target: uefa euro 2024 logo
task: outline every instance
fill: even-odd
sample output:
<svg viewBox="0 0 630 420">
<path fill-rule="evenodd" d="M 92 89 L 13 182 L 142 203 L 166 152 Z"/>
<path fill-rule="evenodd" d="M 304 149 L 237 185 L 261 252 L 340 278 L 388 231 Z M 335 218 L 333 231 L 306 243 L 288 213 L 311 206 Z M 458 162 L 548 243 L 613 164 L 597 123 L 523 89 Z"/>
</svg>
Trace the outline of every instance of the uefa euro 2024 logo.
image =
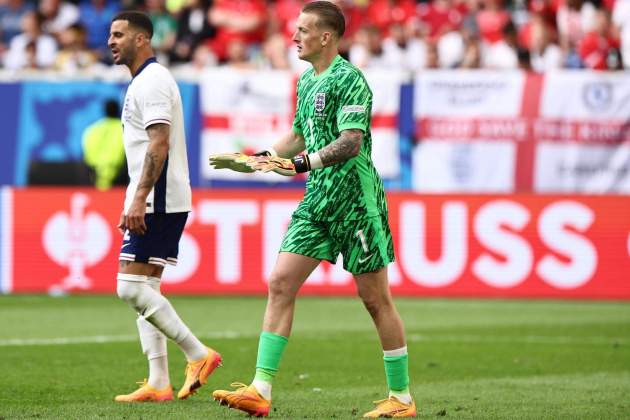
<svg viewBox="0 0 630 420">
<path fill-rule="evenodd" d="M 69 274 L 58 283 L 50 287 L 50 293 L 59 293 L 70 290 L 82 290 L 89 289 L 92 285 L 92 281 L 85 275 L 85 269 L 100 262 L 109 252 L 112 239 L 110 229 L 105 219 L 99 214 L 95 212 L 86 212 L 86 208 L 89 202 L 89 197 L 83 193 L 74 193 L 70 199 L 70 212 L 58 211 L 49 219 L 43 230 L 42 241 L 48 255 L 55 263 L 69 268 Z"/>
</svg>

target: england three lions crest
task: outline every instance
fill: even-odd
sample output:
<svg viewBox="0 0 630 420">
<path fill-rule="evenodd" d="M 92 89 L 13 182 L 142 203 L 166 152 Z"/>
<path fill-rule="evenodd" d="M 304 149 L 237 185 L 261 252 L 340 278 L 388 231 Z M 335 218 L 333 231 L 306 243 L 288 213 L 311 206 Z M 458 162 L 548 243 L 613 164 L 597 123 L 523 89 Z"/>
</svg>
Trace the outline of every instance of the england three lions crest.
<svg viewBox="0 0 630 420">
<path fill-rule="evenodd" d="M 314 105 L 315 110 L 317 114 L 321 114 L 325 108 L 326 97 L 326 93 L 320 92 L 315 94 Z"/>
</svg>

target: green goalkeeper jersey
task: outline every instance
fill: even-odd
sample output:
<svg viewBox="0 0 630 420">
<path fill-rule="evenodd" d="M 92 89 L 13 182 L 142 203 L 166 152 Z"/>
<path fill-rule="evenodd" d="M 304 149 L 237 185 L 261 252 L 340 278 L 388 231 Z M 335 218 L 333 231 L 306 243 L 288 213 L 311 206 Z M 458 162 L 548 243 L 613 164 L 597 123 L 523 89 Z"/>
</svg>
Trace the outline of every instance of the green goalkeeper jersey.
<svg viewBox="0 0 630 420">
<path fill-rule="evenodd" d="M 370 129 L 372 101 L 372 93 L 363 75 L 357 68 L 338 55 L 326 70 L 319 75 L 315 75 L 313 67 L 304 72 L 298 81 L 297 88 L 297 106 L 293 126 L 293 131 L 304 136 L 307 153 L 314 153 L 336 140 L 342 131 L 348 129 L 360 129 L 364 132 L 362 145 L 358 156 L 336 165 L 314 170 L 309 175 L 304 198 L 293 215 L 313 220 L 331 221 L 352 220 L 387 214 L 387 207 L 383 185 L 371 159 L 372 142 Z"/>
</svg>

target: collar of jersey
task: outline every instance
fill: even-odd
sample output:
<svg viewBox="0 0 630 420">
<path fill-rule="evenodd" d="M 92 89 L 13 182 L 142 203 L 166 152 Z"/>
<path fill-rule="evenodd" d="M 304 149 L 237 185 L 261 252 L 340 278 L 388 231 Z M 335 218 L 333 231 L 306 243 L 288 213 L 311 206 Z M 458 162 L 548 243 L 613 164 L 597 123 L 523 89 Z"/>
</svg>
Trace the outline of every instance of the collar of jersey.
<svg viewBox="0 0 630 420">
<path fill-rule="evenodd" d="M 137 77 L 148 65 L 152 63 L 156 63 L 157 61 L 156 57 L 149 57 L 138 69 L 138 70 L 132 79 Z"/>
<path fill-rule="evenodd" d="M 328 74 L 337 62 L 341 60 L 343 58 L 339 55 L 337 55 L 333 60 L 329 66 L 325 71 L 318 75 L 315 75 L 315 73 L 314 69 L 311 77 L 316 80 L 321 78 Z"/>
</svg>

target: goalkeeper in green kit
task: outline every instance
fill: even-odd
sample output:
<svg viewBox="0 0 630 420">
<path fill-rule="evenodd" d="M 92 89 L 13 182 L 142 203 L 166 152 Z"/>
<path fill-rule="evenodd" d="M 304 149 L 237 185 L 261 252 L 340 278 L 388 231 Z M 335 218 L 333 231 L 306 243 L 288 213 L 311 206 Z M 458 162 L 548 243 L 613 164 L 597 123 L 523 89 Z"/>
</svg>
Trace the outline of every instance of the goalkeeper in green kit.
<svg viewBox="0 0 630 420">
<path fill-rule="evenodd" d="M 268 300 L 259 342 L 255 376 L 250 385 L 233 384 L 238 388 L 232 391 L 216 390 L 213 394 L 214 399 L 255 416 L 267 416 L 270 410 L 272 382 L 278 371 L 281 358 L 291 332 L 296 296 L 303 283 L 322 260 L 333 262 L 342 254 L 344 268 L 353 274 L 359 295 L 375 324 L 382 345 L 389 395 L 363 417 L 416 417 L 416 407 L 409 391 L 408 358 L 403 325 L 390 294 L 387 276 L 387 265 L 394 260 L 393 244 L 387 218 L 387 206 L 383 185 L 371 159 L 371 137 L 370 128 L 372 93 L 362 73 L 338 54 L 338 43 L 345 29 L 344 17 L 337 6 L 328 1 L 315 1 L 305 5 L 297 19 L 294 37 L 300 59 L 310 62 L 313 66 L 301 76 L 297 85 L 297 108 L 292 130 L 270 148 L 253 156 L 233 153 L 210 156 L 210 163 L 216 168 L 225 168 L 243 172 L 272 171 L 288 176 L 310 171 L 304 198 L 293 215 L 269 281 Z"/>
</svg>

